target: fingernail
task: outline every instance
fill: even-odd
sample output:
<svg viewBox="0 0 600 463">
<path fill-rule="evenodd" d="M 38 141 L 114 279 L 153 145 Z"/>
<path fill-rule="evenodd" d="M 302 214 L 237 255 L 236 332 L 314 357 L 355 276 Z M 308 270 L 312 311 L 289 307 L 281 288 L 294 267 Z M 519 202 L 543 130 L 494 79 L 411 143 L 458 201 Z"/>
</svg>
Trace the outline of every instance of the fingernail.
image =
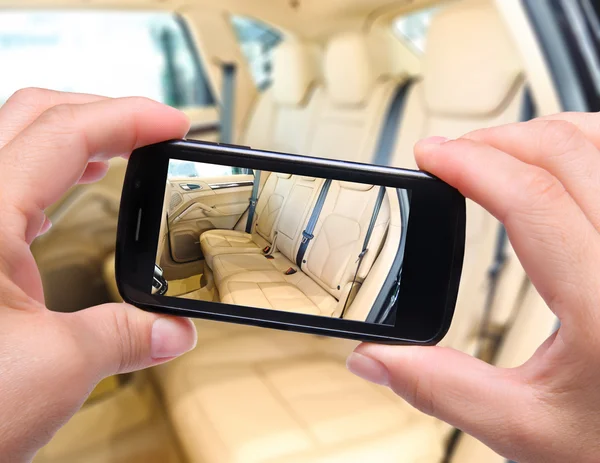
<svg viewBox="0 0 600 463">
<path fill-rule="evenodd" d="M 379 385 L 389 386 L 389 373 L 386 367 L 381 362 L 361 354 L 354 352 L 348 357 L 346 365 L 349 371 L 363 379 Z"/>
<path fill-rule="evenodd" d="M 195 347 L 197 340 L 195 330 L 190 321 L 186 319 L 168 318 L 159 318 L 152 324 L 151 343 L 151 356 L 155 359 L 164 359 L 178 356 L 187 352 Z"/>
<path fill-rule="evenodd" d="M 451 140 L 447 138 L 439 136 L 434 136 L 432 137 L 426 138 L 421 141 L 421 143 L 431 145 L 441 145 Z"/>
</svg>

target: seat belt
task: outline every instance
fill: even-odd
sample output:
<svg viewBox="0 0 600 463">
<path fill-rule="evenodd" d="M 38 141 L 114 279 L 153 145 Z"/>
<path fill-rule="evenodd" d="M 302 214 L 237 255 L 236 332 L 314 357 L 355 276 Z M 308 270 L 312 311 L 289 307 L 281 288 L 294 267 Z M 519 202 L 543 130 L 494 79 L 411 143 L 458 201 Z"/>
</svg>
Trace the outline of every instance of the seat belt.
<svg viewBox="0 0 600 463">
<path fill-rule="evenodd" d="M 357 266 L 351 286 L 345 301 L 344 306 L 339 318 L 343 318 L 353 289 L 364 257 L 368 251 L 369 244 L 377 219 L 387 189 L 383 186 L 380 186 L 379 191 L 368 228 L 364 239 L 362 249 L 356 262 Z"/>
<path fill-rule="evenodd" d="M 222 71 L 222 89 L 220 115 L 220 143 L 232 143 L 233 137 L 233 126 L 235 107 L 235 87 L 237 68 L 236 63 L 223 63 L 221 67 Z"/>
<path fill-rule="evenodd" d="M 310 242 L 314 237 L 313 233 L 329 190 L 331 183 L 331 179 L 326 179 L 323 185 L 315 205 L 308 223 L 305 229 L 302 233 L 303 237 L 297 254 L 296 261 L 297 266 L 301 268 L 306 251 Z"/>
<path fill-rule="evenodd" d="M 394 97 L 388 108 L 384 124 L 378 140 L 378 144 L 372 164 L 385 166 L 389 164 L 395 145 L 399 123 L 404 111 L 406 101 L 406 97 L 410 88 L 416 79 L 409 79 L 397 87 Z"/>
<path fill-rule="evenodd" d="M 492 341 L 492 354 L 499 342 L 503 333 L 494 333 L 491 326 L 491 316 L 496 294 L 497 288 L 502 271 L 505 266 L 507 258 L 506 252 L 506 248 L 508 244 L 508 238 L 506 230 L 501 223 L 498 229 L 493 262 L 488 271 L 488 290 L 485 301 L 483 318 L 479 335 L 480 339 Z M 520 122 L 525 122 L 535 118 L 536 110 L 530 88 L 526 87 L 524 91 L 524 98 L 520 118 Z M 482 353 L 482 348 L 477 354 Z"/>
<path fill-rule="evenodd" d="M 248 213 L 247 221 L 245 229 L 246 233 L 251 233 L 258 197 L 259 186 L 260 186 L 261 171 L 257 170 L 254 174 L 254 182 L 251 195 L 249 202 L 250 203 Z"/>
</svg>

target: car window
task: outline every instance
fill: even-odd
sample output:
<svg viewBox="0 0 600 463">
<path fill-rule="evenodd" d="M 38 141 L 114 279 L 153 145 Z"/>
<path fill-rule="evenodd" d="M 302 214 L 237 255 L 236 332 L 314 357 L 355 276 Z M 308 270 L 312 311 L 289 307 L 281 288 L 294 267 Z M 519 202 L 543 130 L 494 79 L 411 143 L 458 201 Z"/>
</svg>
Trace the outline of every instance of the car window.
<svg viewBox="0 0 600 463">
<path fill-rule="evenodd" d="M 0 14 L 0 61 L 5 72 L 0 73 L 0 104 L 18 89 L 25 87 L 41 87 L 64 91 L 92 93 L 114 97 L 127 96 L 144 96 L 181 108 L 214 105 L 214 100 L 198 57 L 195 52 L 184 24 L 177 16 L 167 13 L 86 11 L 5 11 Z"/>
<path fill-rule="evenodd" d="M 248 169 L 244 169 L 235 167 L 187 161 L 179 160 L 170 160 L 168 170 L 168 179 L 183 178 L 210 178 L 234 175 L 250 174 L 252 172 Z"/>
<path fill-rule="evenodd" d="M 279 44 L 282 40 L 282 34 L 275 29 L 259 21 L 253 19 L 240 16 L 232 16 L 231 19 L 239 43 L 249 65 L 255 82 L 258 88 L 262 90 L 267 89 L 272 80 L 272 61 L 273 51 Z"/>
<path fill-rule="evenodd" d="M 393 29 L 396 36 L 409 45 L 416 53 L 421 54 L 425 53 L 427 33 L 433 16 L 439 11 L 440 7 L 435 7 L 422 10 L 396 18 L 393 23 Z"/>
</svg>

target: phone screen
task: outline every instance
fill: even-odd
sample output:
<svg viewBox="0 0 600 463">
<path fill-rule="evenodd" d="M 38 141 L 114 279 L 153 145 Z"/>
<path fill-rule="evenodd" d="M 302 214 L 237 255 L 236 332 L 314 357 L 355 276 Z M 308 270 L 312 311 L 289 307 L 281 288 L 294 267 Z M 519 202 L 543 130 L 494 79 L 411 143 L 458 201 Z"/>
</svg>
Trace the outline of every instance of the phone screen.
<svg viewBox="0 0 600 463">
<path fill-rule="evenodd" d="M 400 285 L 405 238 L 410 216 L 410 191 L 362 182 L 359 174 L 354 181 L 348 181 L 177 159 L 169 160 L 153 278 L 146 283 L 148 293 L 195 301 L 214 302 L 236 306 L 388 325 L 395 325 L 397 307 L 395 303 Z M 385 295 L 386 303 L 376 304 L 393 267 L 398 269 L 393 287 Z"/>
</svg>

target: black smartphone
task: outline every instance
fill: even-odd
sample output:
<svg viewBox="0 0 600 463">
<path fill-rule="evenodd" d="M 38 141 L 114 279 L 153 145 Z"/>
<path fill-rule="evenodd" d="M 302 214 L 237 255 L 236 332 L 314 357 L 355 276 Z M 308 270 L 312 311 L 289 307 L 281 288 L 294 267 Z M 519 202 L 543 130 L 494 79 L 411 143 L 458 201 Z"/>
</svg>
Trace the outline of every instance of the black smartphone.
<svg viewBox="0 0 600 463">
<path fill-rule="evenodd" d="M 129 161 L 120 206 L 116 254 L 116 280 L 123 300 L 143 309 L 172 315 L 202 318 L 381 343 L 430 345 L 439 342 L 450 327 L 460 281 L 465 243 L 465 199 L 456 189 L 423 172 L 257 150 L 231 145 L 182 140 L 162 143 L 135 150 Z"/>
</svg>

